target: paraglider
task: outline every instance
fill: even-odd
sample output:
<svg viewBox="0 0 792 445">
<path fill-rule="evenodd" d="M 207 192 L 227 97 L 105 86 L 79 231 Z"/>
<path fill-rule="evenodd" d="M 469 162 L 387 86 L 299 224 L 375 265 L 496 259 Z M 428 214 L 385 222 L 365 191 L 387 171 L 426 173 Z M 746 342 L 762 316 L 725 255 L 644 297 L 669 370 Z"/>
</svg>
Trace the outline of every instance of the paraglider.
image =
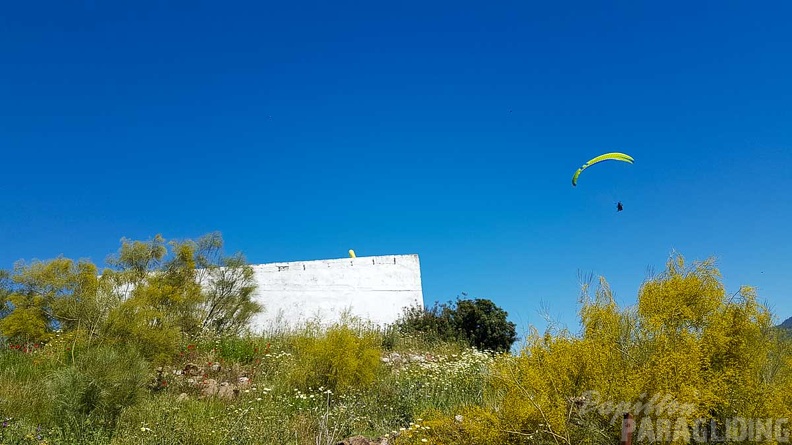
<svg viewBox="0 0 792 445">
<path fill-rule="evenodd" d="M 572 184 L 574 188 L 577 184 L 578 179 L 582 172 L 593 165 L 604 161 L 611 160 L 625 162 L 630 164 L 634 163 L 634 158 L 627 154 L 616 152 L 610 152 L 612 153 L 607 153 L 594 157 L 581 166 L 574 174 L 572 178 Z M 623 212 L 623 204 L 619 200 L 616 205 L 617 207 L 617 212 Z"/>
<path fill-rule="evenodd" d="M 626 162 L 631 164 L 635 161 L 631 156 L 623 153 L 613 152 L 600 155 L 590 160 L 581 166 L 574 174 L 572 180 L 572 185 L 575 186 L 577 185 L 578 178 L 583 171 L 592 165 L 604 161 L 608 160 L 612 160 Z"/>
</svg>

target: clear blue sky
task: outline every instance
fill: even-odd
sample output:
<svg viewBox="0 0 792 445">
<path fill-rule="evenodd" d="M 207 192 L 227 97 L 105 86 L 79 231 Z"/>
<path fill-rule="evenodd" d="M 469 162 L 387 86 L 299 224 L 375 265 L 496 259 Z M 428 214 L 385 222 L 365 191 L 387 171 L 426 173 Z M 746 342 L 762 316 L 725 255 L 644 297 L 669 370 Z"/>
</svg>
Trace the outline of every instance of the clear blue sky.
<svg viewBox="0 0 792 445">
<path fill-rule="evenodd" d="M 419 253 L 426 303 L 451 300 L 462 292 L 496 301 L 523 330 L 528 322 L 544 326 L 538 311 L 545 305 L 557 319 L 575 328 L 579 272 L 605 275 L 621 303 L 634 303 L 637 289 L 651 267 L 659 271 L 674 248 L 690 260 L 716 256 L 730 292 L 751 284 L 782 319 L 792 315 L 790 293 L 792 192 L 792 6 L 787 2 L 312 2 L 53 2 L 9 2 L 0 16 L 0 194 L 0 268 L 10 268 L 17 259 L 89 258 L 100 264 L 119 247 L 119 238 L 191 238 L 219 229 L 230 251 L 242 250 L 253 263 L 345 257 L 351 247 L 359 256 Z M 633 154 L 636 164 L 604 163 L 587 170 L 573 189 L 572 174 L 586 159 L 613 149 Z M 616 213 L 615 201 L 622 200 L 626 210 Z"/>
</svg>

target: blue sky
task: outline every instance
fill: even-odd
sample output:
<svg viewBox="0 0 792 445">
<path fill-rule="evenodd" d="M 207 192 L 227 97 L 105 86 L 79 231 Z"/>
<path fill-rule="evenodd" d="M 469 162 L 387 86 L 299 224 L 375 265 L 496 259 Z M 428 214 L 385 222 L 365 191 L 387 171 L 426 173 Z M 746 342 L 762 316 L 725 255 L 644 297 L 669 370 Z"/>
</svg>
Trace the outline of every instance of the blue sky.
<svg viewBox="0 0 792 445">
<path fill-rule="evenodd" d="M 0 194 L 0 268 L 10 268 L 17 259 L 88 258 L 100 264 L 119 247 L 119 238 L 191 238 L 221 230 L 229 251 L 242 250 L 253 263 L 345 257 L 351 247 L 360 255 L 419 253 L 426 304 L 453 299 L 461 293 L 494 300 L 524 330 L 528 323 L 545 326 L 539 312 L 545 306 L 554 318 L 575 328 L 579 272 L 606 276 L 622 304 L 632 304 L 649 267 L 659 271 L 673 249 L 693 260 L 716 256 L 729 291 L 751 284 L 782 319 L 792 315 L 788 277 L 792 263 L 789 220 L 792 215 L 792 28 L 788 23 L 792 8 L 787 2 L 397 2 L 109 2 L 8 3 L 0 17 Z M 636 164 L 604 163 L 587 170 L 573 189 L 570 176 L 585 160 L 609 150 L 633 154 Z M 616 213 L 615 201 L 622 200 L 626 210 Z"/>
</svg>

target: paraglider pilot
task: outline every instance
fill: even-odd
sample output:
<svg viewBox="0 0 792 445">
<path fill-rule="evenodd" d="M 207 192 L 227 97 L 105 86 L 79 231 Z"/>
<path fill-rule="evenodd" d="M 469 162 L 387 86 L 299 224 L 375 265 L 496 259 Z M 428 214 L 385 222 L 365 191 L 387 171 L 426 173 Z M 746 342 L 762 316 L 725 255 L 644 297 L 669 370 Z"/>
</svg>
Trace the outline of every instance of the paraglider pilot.
<svg viewBox="0 0 792 445">
<path fill-rule="evenodd" d="M 617 212 L 619 212 L 623 210 L 623 206 L 621 202 L 618 202 L 617 205 Z"/>
</svg>

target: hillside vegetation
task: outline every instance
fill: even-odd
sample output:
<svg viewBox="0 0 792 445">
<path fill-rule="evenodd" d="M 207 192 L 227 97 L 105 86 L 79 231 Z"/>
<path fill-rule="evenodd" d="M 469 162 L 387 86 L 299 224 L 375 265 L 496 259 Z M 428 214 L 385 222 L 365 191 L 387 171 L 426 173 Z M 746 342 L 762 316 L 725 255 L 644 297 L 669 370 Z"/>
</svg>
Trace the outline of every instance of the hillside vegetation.
<svg viewBox="0 0 792 445">
<path fill-rule="evenodd" d="M 295 329 L 251 335 L 243 327 L 260 307 L 250 299 L 254 286 L 242 255 L 223 256 L 220 235 L 212 234 L 195 241 L 167 243 L 160 237 L 144 242 L 126 240 L 101 274 L 91 262 L 63 259 L 15 265 L 0 281 L 0 330 L 3 340 L 0 361 L 0 444 L 333 444 L 357 435 L 388 444 L 617 444 L 623 412 L 632 412 L 639 427 L 636 443 L 687 443 L 699 439 L 717 442 L 717 434 L 734 434 L 734 418 L 760 420 L 762 428 L 789 433 L 779 420 L 792 417 L 792 343 L 776 327 L 772 316 L 749 286 L 727 295 L 718 270 L 710 260 L 687 265 L 681 256 L 671 257 L 664 272 L 641 285 L 634 306 L 618 307 L 604 278 L 584 287 L 579 301 L 580 329 L 532 330 L 517 348 L 509 348 L 515 340 L 512 324 L 504 322 L 506 314 L 486 300 L 465 301 L 455 308 L 407 309 L 400 322 L 383 329 L 349 316 L 326 329 L 311 321 Z M 710 429 L 703 433 L 695 425 L 703 418 Z M 769 434 L 765 443 L 779 443 L 782 436 Z M 662 398 L 663 408 L 646 409 Z"/>
</svg>

